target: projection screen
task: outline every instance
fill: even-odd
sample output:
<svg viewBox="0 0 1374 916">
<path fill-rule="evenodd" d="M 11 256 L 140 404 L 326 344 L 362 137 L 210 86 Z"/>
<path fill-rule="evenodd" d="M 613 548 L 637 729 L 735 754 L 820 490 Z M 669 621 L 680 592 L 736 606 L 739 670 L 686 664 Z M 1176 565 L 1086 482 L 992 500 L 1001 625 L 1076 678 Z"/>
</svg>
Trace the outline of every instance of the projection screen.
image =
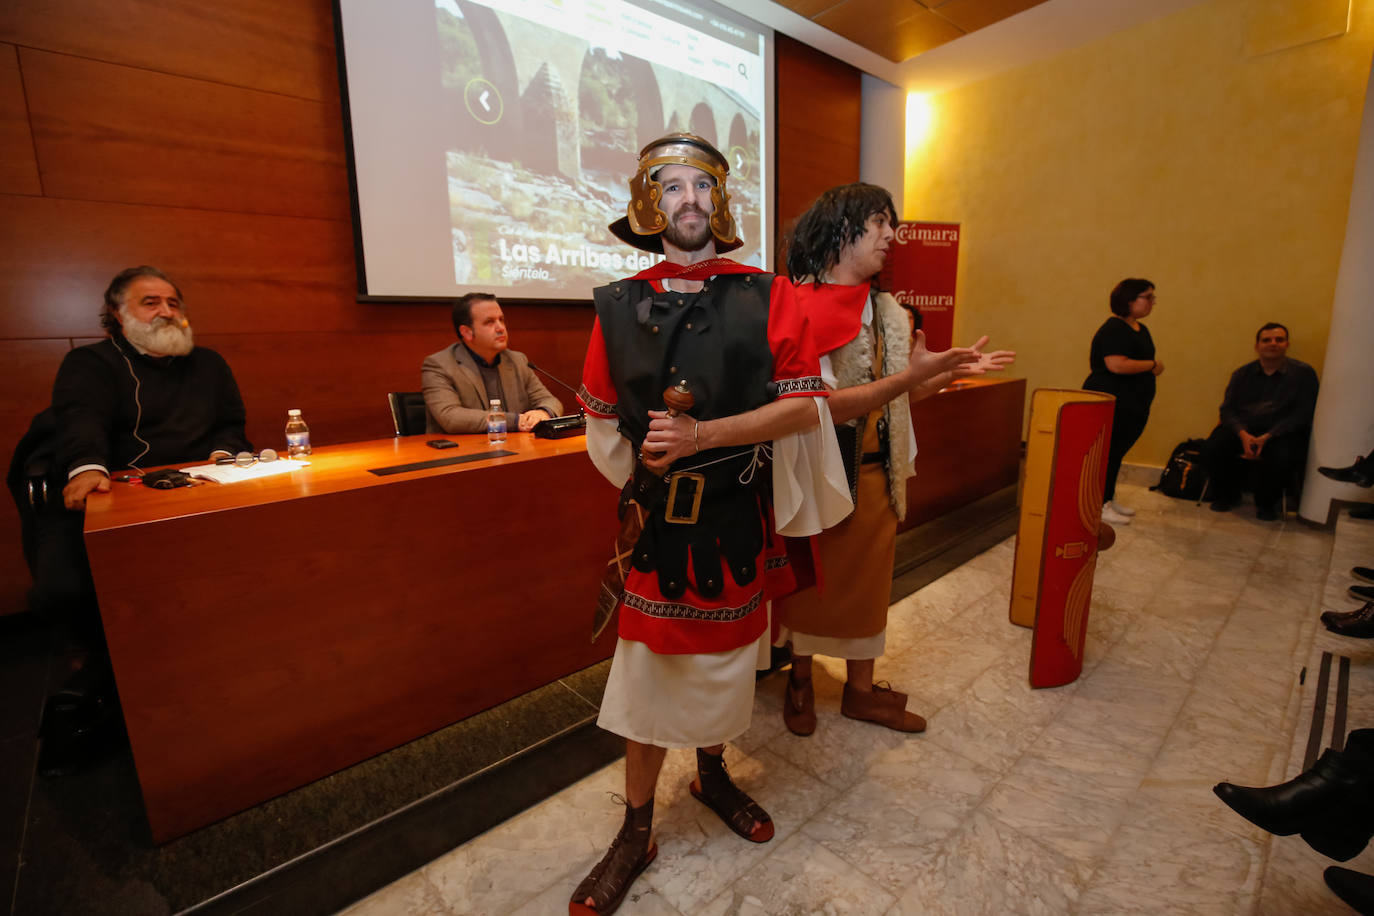
<svg viewBox="0 0 1374 916">
<path fill-rule="evenodd" d="M 384 298 L 452 297 L 476 289 L 515 299 L 587 300 L 593 287 L 640 270 L 662 257 L 636 251 L 614 237 L 605 227 L 625 212 L 629 179 L 641 146 L 670 130 L 688 130 L 712 141 L 730 160 L 731 207 L 746 245 L 731 256 L 761 267 L 771 246 L 772 31 L 711 3 L 670 0 L 337 0 L 338 40 L 355 203 L 360 295 Z"/>
</svg>

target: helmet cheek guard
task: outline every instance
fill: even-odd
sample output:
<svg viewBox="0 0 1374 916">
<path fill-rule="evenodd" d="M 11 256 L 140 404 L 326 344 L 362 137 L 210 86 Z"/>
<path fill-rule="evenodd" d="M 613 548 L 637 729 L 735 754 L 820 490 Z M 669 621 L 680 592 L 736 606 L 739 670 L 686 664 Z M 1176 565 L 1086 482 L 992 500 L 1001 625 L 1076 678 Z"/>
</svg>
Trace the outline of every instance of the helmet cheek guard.
<svg viewBox="0 0 1374 916">
<path fill-rule="evenodd" d="M 627 211 L 627 217 L 631 230 L 638 235 L 657 235 L 667 227 L 667 218 L 659 205 L 663 194 L 661 184 L 651 177 L 648 169 L 641 168 L 629 181 L 631 196 Z"/>
<path fill-rule="evenodd" d="M 705 139 L 689 133 L 672 133 L 650 143 L 640 153 L 638 171 L 629 181 L 630 199 L 625 216 L 609 226 L 612 233 L 633 247 L 656 253 L 663 253 L 661 235 L 668 225 L 668 218 L 661 207 L 663 187 L 654 177 L 661 167 L 672 164 L 685 165 L 709 174 L 715 182 L 709 194 L 713 209 L 708 222 L 719 254 L 742 247 L 729 206 L 730 195 L 726 187 L 729 168 L 728 161 Z"/>
<path fill-rule="evenodd" d="M 713 234 L 717 240 L 717 251 L 730 250 L 741 246 L 742 242 L 738 237 L 735 223 L 729 209 L 730 196 L 725 186 L 725 176 L 723 174 L 711 190 L 710 197 L 713 205 L 713 209 L 709 224 Z M 728 244 L 729 249 L 721 247 Z"/>
</svg>

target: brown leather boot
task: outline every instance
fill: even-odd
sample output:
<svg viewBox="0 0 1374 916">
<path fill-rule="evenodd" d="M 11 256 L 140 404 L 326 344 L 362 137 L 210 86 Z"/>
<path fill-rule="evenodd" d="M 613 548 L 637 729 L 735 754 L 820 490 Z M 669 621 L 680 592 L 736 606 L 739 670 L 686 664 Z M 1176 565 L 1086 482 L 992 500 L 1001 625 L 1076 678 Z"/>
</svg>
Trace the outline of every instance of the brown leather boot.
<svg viewBox="0 0 1374 916">
<path fill-rule="evenodd" d="M 905 710 L 908 695 L 893 690 L 888 686 L 874 684 L 870 692 L 853 688 L 846 682 L 843 693 L 841 712 L 846 717 L 876 723 L 898 731 L 914 733 L 925 731 L 926 721 L 920 716 Z"/>
<path fill-rule="evenodd" d="M 814 690 L 811 678 L 807 678 L 803 681 L 796 681 L 789 675 L 785 689 L 783 716 L 787 728 L 794 734 L 801 736 L 808 736 L 815 732 L 817 722 L 814 705 Z"/>
</svg>

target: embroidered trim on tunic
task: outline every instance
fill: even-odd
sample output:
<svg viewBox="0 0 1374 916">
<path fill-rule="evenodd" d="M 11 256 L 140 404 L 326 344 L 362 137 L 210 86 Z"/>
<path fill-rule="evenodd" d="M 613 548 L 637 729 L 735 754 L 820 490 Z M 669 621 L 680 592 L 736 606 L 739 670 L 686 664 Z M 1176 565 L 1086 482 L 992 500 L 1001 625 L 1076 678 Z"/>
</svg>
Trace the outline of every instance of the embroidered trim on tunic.
<svg viewBox="0 0 1374 916">
<path fill-rule="evenodd" d="M 591 394 L 584 384 L 578 389 L 578 398 L 590 412 L 607 417 L 613 417 L 616 413 L 616 405 L 600 399 Z"/>
<path fill-rule="evenodd" d="M 813 393 L 826 391 L 822 379 L 818 376 L 812 376 L 793 379 L 780 380 L 775 382 L 778 392 L 778 397 L 786 396 L 801 393 Z"/>
<path fill-rule="evenodd" d="M 728 622 L 742 619 L 758 608 L 762 594 L 756 594 L 744 605 L 739 607 L 707 608 L 698 608 L 682 603 L 657 601 L 626 591 L 622 599 L 625 606 L 651 617 L 670 619 L 686 619 L 716 622 Z"/>
</svg>

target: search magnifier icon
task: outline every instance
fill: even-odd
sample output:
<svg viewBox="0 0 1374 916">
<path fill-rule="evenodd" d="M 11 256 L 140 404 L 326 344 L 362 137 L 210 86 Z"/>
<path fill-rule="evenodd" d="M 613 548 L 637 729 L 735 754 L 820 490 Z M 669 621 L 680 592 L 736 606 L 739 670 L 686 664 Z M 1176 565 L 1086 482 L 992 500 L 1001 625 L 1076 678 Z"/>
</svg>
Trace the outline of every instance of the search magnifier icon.
<svg viewBox="0 0 1374 916">
<path fill-rule="evenodd" d="M 747 78 L 747 70 L 745 64 L 742 62 L 738 64 L 737 69 L 740 76 Z"/>
</svg>

